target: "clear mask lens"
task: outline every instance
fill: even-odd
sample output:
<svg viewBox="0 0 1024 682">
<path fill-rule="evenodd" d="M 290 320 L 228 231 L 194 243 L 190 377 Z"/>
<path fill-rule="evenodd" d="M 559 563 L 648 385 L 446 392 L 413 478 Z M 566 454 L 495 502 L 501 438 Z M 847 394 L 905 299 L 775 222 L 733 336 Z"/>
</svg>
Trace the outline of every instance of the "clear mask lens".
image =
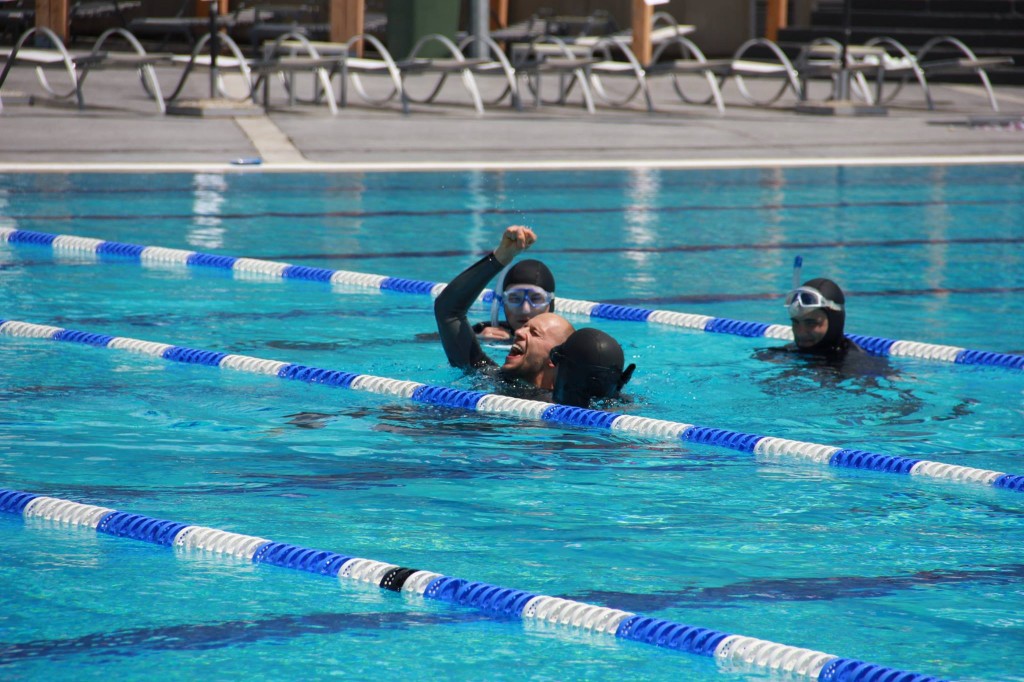
<svg viewBox="0 0 1024 682">
<path fill-rule="evenodd" d="M 838 311 L 842 311 L 842 306 L 826 298 L 818 291 L 809 287 L 800 287 L 788 293 L 784 303 L 791 315 L 797 314 L 804 310 L 825 308 Z"/>
<path fill-rule="evenodd" d="M 530 289 L 510 289 L 505 292 L 502 297 L 505 303 L 514 307 L 520 307 L 526 302 L 530 308 L 536 308 L 543 307 L 549 304 L 553 298 L 551 294 L 547 292 Z"/>
</svg>

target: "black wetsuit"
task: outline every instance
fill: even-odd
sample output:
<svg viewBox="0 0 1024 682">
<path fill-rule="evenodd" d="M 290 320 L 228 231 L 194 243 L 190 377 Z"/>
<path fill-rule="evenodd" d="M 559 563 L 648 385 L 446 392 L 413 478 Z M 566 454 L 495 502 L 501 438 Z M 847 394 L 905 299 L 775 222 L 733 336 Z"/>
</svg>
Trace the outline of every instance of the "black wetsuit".
<svg viewBox="0 0 1024 682">
<path fill-rule="evenodd" d="M 504 268 L 492 254 L 486 256 L 454 278 L 445 288 L 435 301 L 435 315 L 442 344 L 450 364 L 469 372 L 475 372 L 498 382 L 498 393 L 537 400 L 550 400 L 550 391 L 539 389 L 516 378 L 505 375 L 496 364 L 482 349 L 472 325 L 468 321 L 468 311 L 485 287 Z"/>
<path fill-rule="evenodd" d="M 513 340 L 514 333 L 510 325 L 505 321 L 499 321 L 495 326 L 489 321 L 486 322 L 479 322 L 473 325 L 473 329 L 474 333 L 479 335 L 487 328 L 496 327 L 508 333 L 510 337 L 506 340 L 494 339 L 489 339 L 490 343 L 511 344 Z"/>
<path fill-rule="evenodd" d="M 844 338 L 842 342 L 830 347 L 826 351 L 801 348 L 794 343 L 779 347 L 757 349 L 753 355 L 757 359 L 770 361 L 775 357 L 790 355 L 801 357 L 807 360 L 810 365 L 833 368 L 839 377 L 850 376 L 889 376 L 895 374 L 885 357 L 872 355 L 850 339 Z"/>
</svg>

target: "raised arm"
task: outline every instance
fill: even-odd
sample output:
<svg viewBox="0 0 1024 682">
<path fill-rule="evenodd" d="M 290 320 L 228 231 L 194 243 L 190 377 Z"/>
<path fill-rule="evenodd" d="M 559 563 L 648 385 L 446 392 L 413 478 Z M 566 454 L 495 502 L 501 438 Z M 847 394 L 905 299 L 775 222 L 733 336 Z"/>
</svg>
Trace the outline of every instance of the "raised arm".
<svg viewBox="0 0 1024 682">
<path fill-rule="evenodd" d="M 488 283 L 519 254 L 531 246 L 536 240 L 536 235 L 529 227 L 511 226 L 505 230 L 497 247 L 489 254 L 453 279 L 435 301 L 435 315 L 443 347 L 451 366 L 467 369 L 495 364 L 483 351 L 468 320 L 468 311 Z"/>
</svg>

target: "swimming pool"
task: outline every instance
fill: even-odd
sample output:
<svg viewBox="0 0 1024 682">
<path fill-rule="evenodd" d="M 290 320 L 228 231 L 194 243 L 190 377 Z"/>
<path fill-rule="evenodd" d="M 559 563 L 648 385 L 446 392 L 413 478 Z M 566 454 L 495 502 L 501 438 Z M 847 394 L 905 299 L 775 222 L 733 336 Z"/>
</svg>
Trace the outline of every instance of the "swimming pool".
<svg viewBox="0 0 1024 682">
<path fill-rule="evenodd" d="M 652 439 L 414 403 L 403 399 L 195 366 L 79 345 L 5 336 L 0 486 L 299 544 L 652 615 L 949 678 L 1022 680 L 1021 497 L 1012 491 L 774 460 L 717 447 Z M 29 175 L 0 177 L 0 226 L 444 282 L 494 244 L 504 224 L 528 223 L 541 233 L 533 254 L 552 265 L 563 297 L 774 323 L 786 322 L 779 295 L 788 288 L 793 255 L 804 255 L 804 277 L 831 276 L 848 290 L 850 332 L 1013 353 L 1022 351 L 1022 167 L 937 167 L 531 173 Z M 767 673 L 717 666 L 714 660 L 560 628 L 531 625 L 344 582 L 197 554 L 182 561 L 167 549 L 0 514 L 5 553 L 0 613 L 0 669 L 7 678 L 33 678 L 72 668 L 76 678 L 325 675 L 398 677 L 611 679 L 627 671 L 644 677 L 717 680 L 769 678 Z M 1020 371 L 893 357 L 894 375 L 871 381 L 845 380 L 755 359 L 755 350 L 781 342 L 628 322 L 573 318 L 613 333 L 637 365 L 629 414 L 1019 473 L 1023 389 Z M 416 335 L 434 329 L 428 297 L 136 263 L 11 243 L 0 247 L 4 303 L 0 317 L 466 389 L 476 384 L 446 366 L 437 342 Z"/>
</svg>

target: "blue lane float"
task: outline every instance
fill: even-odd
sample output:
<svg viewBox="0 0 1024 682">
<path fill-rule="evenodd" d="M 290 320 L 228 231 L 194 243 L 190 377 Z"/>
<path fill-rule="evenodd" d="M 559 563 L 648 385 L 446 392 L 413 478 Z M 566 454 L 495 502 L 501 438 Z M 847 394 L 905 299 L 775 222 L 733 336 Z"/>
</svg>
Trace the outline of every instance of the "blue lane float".
<svg viewBox="0 0 1024 682">
<path fill-rule="evenodd" d="M 912 458 L 739 432 L 723 429 L 568 406 L 361 374 L 240 355 L 79 331 L 12 320 L 0 320 L 0 335 L 55 340 L 133 352 L 175 362 L 264 374 L 281 378 L 394 396 L 419 402 L 484 413 L 493 413 L 571 426 L 616 431 L 640 436 L 676 440 L 726 448 L 770 459 L 788 458 L 832 467 L 857 469 L 891 474 L 921 476 L 962 483 L 974 483 L 1024 493 L 1024 476 Z"/>
<path fill-rule="evenodd" d="M 346 286 L 437 297 L 446 284 L 346 271 L 294 265 L 286 263 L 108 241 L 0 227 L 0 242 L 50 247 L 55 251 L 98 255 L 152 265 L 213 268 L 231 271 L 239 275 L 305 280 Z M 790 326 L 747 321 L 562 298 L 558 298 L 558 312 L 602 319 L 654 323 L 714 333 L 791 341 L 793 337 Z M 912 341 L 850 334 L 849 338 L 874 355 L 908 357 L 966 365 L 978 365 L 1024 370 L 1024 356 Z M 495 292 L 486 289 L 480 301 L 488 306 Z"/>
<path fill-rule="evenodd" d="M 248 561 L 347 580 L 366 582 L 389 591 L 400 592 L 477 610 L 493 618 L 539 622 L 712 658 L 729 670 L 740 668 L 762 672 L 777 671 L 821 682 L 944 682 L 940 678 L 762 639 L 693 626 L 612 608 L 469 580 L 330 551 L 311 549 L 258 537 L 162 519 L 15 490 L 0 488 L 0 512 L 21 516 L 25 519 L 42 519 L 65 527 L 74 526 L 118 537 L 128 538 L 177 549 L 184 556 L 199 554 L 237 557 Z"/>
</svg>

